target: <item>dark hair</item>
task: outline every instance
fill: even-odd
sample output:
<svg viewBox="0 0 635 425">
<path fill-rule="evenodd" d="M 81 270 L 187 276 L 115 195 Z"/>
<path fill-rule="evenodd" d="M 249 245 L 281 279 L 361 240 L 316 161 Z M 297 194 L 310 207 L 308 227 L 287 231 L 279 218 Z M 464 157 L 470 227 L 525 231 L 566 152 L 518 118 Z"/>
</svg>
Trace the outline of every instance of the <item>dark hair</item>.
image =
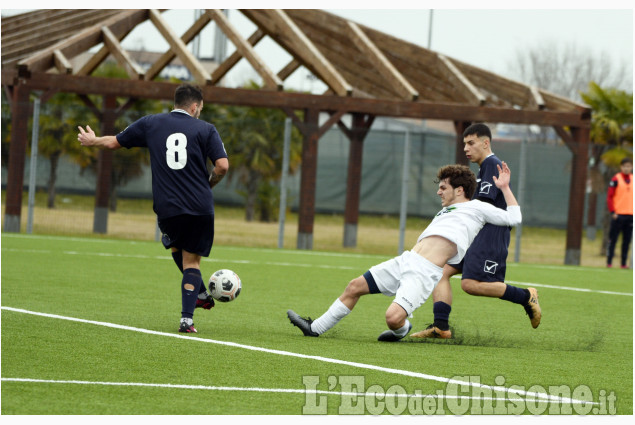
<svg viewBox="0 0 635 425">
<path fill-rule="evenodd" d="M 202 102 L 203 98 L 203 94 L 201 89 L 197 87 L 190 84 L 183 84 L 178 86 L 175 92 L 174 99 L 174 103 L 175 107 L 189 107 L 193 103 L 198 103 Z"/>
<path fill-rule="evenodd" d="M 474 174 L 468 166 L 458 164 L 448 165 L 442 167 L 438 170 L 436 184 L 443 180 L 448 179 L 450 185 L 454 188 L 463 187 L 466 198 L 471 199 L 476 187 L 476 178 Z"/>
<path fill-rule="evenodd" d="M 471 135 L 475 135 L 480 138 L 481 137 L 487 137 L 491 141 L 492 137 L 490 128 L 486 125 L 482 123 L 476 123 L 467 127 L 463 133 L 464 138 Z"/>
<path fill-rule="evenodd" d="M 633 162 L 632 158 L 628 157 L 621 159 L 620 165 L 624 165 L 626 163 L 630 163 L 632 166 Z"/>
</svg>

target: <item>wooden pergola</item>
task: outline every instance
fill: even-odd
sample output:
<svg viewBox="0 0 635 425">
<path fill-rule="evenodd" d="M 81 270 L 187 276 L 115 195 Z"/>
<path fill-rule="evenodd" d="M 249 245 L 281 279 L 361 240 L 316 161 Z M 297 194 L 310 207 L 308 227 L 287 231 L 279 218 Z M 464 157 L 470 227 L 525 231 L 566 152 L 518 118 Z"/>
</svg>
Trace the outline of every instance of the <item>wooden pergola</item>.
<svg viewBox="0 0 635 425">
<path fill-rule="evenodd" d="M 101 134 L 115 134 L 114 119 L 138 98 L 172 100 L 176 84 L 155 81 L 160 72 L 176 58 L 180 59 L 203 90 L 206 103 L 283 109 L 303 135 L 302 165 L 297 245 L 298 249 L 312 249 L 315 202 L 318 140 L 334 124 L 351 140 L 346 194 L 344 246 L 355 246 L 359 210 L 363 142 L 376 116 L 444 120 L 452 121 L 456 130 L 456 162 L 467 164 L 462 148 L 462 131 L 473 122 L 528 124 L 553 127 L 573 154 L 568 217 L 565 264 L 580 264 L 591 111 L 585 106 L 535 87 L 516 82 L 321 10 L 244 9 L 239 11 L 256 25 L 256 30 L 248 36 L 240 34 L 221 10 L 208 9 L 180 36 L 172 30 L 158 9 L 135 10 L 40 10 L 2 19 L 2 84 L 12 107 L 11 158 L 8 173 L 4 231 L 19 232 L 30 95 L 34 91 L 42 92 L 43 102 L 58 92 L 74 93 L 96 113 L 102 123 Z M 121 45 L 121 41 L 137 26 L 149 19 L 171 47 L 148 69 L 144 70 Z M 235 46 L 235 50 L 210 74 L 186 46 L 212 21 Z M 104 232 L 113 152 L 100 151 L 95 213 L 95 232 Z M 264 90 L 220 87 L 219 82 L 243 57 L 262 78 Z M 284 92 L 284 81 L 301 67 L 308 70 L 329 88 L 321 95 Z M 267 36 L 289 53 L 291 60 L 281 69 L 275 70 L 253 48 Z M 97 67 L 111 55 L 128 73 L 129 79 L 109 79 L 91 76 Z M 71 60 L 97 46 L 101 46 L 82 67 L 73 67 Z M 104 105 L 96 105 L 88 98 L 89 93 L 103 96 Z M 325 112 L 331 117 L 320 125 L 319 115 Z M 341 120 L 347 114 L 352 117 L 348 126 Z M 128 98 L 124 105 L 118 105 L 115 98 Z"/>
</svg>

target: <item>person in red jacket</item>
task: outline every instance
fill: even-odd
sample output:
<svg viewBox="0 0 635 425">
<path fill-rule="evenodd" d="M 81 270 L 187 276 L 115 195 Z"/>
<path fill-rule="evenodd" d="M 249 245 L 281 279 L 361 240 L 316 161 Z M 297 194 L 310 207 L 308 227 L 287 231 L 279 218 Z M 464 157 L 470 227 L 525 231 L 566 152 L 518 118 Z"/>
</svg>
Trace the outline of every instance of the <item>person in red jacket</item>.
<svg viewBox="0 0 635 425">
<path fill-rule="evenodd" d="M 621 172 L 617 174 L 610 180 L 607 197 L 607 203 L 608 209 L 611 214 L 611 221 L 607 254 L 607 267 L 612 267 L 612 261 L 618 237 L 622 233 L 621 264 L 621 268 L 627 268 L 627 258 L 633 231 L 633 163 L 631 158 L 624 158 L 620 164 Z"/>
</svg>

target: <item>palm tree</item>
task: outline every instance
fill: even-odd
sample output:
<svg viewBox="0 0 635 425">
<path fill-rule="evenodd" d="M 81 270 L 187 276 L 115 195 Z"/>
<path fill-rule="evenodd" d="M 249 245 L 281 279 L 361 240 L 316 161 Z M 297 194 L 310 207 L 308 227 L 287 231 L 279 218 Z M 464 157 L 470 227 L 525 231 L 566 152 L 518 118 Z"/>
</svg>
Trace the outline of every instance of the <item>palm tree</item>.
<svg viewBox="0 0 635 425">
<path fill-rule="evenodd" d="M 59 162 L 63 155 L 77 156 L 81 148 L 76 137 L 77 116 L 79 112 L 79 106 L 74 95 L 65 93 L 57 93 L 43 106 L 39 121 L 38 155 L 48 159 L 50 166 L 47 188 L 47 208 L 55 208 L 56 184 Z"/>
<path fill-rule="evenodd" d="M 214 121 L 224 142 L 230 159 L 231 171 L 228 178 L 238 178 L 245 188 L 244 194 L 246 201 L 245 217 L 247 221 L 253 221 L 257 210 L 260 214 L 260 222 L 273 220 L 279 192 L 275 184 L 282 172 L 284 123 L 286 116 L 282 111 L 262 108 L 232 107 L 217 110 L 218 115 Z M 291 136 L 289 166 L 291 175 L 298 169 L 301 159 L 301 135 L 295 127 Z M 251 82 L 247 88 L 260 89 L 256 83 Z"/>
<path fill-rule="evenodd" d="M 633 94 L 613 88 L 604 89 L 592 81 L 589 85 L 589 91 L 581 94 L 582 99 L 592 108 L 593 112 L 591 124 L 590 136 L 592 143 L 590 176 L 592 184 L 592 189 L 589 201 L 589 211 L 596 211 L 597 193 L 603 193 L 612 176 L 617 172 L 621 159 L 627 156 L 632 156 L 633 136 Z M 604 212 L 603 223 L 604 235 L 600 253 L 605 253 L 608 238 L 608 230 L 610 223 L 608 211 Z M 605 164 L 604 171 L 601 170 L 600 164 Z"/>
</svg>

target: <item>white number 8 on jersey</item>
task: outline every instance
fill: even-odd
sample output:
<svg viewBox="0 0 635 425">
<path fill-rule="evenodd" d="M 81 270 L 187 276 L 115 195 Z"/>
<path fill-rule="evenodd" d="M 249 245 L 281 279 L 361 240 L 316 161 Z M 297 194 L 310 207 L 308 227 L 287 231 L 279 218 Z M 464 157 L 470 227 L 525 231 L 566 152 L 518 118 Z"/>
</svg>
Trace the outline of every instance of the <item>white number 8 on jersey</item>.
<svg viewBox="0 0 635 425">
<path fill-rule="evenodd" d="M 169 136 L 166 141 L 166 157 L 167 165 L 172 169 L 179 170 L 184 168 L 187 162 L 187 152 L 186 148 L 187 144 L 187 137 L 182 133 L 174 133 Z"/>
</svg>

